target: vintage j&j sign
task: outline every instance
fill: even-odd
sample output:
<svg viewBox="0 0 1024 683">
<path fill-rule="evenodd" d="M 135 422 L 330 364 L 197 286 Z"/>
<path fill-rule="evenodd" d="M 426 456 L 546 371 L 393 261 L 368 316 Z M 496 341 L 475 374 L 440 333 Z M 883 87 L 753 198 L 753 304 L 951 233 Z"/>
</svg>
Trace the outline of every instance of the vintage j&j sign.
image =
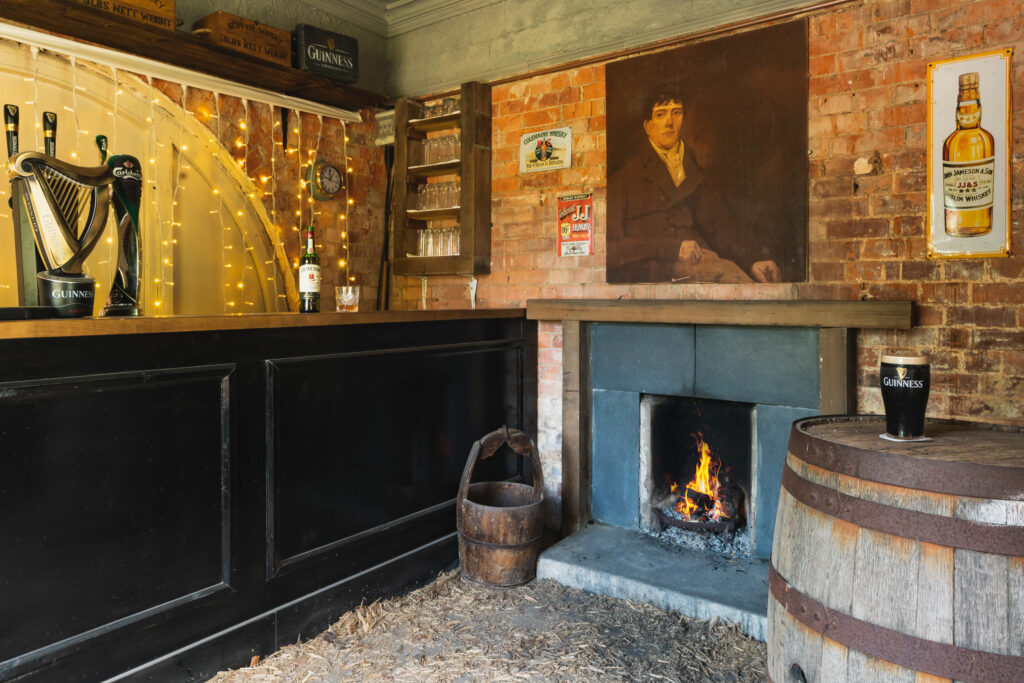
<svg viewBox="0 0 1024 683">
<path fill-rule="evenodd" d="M 522 135 L 520 149 L 520 173 L 569 168 L 571 163 L 572 131 L 571 127 L 540 131 Z"/>
<path fill-rule="evenodd" d="M 559 232 L 558 241 L 559 257 L 589 255 L 594 254 L 593 235 L 593 193 L 582 193 L 562 196 L 558 197 L 558 214 Z"/>
<path fill-rule="evenodd" d="M 1011 243 L 1010 224 L 1011 188 L 1010 183 L 1011 125 L 1010 80 L 1012 72 L 1012 48 L 987 53 L 930 63 L 928 69 L 928 177 L 929 199 L 927 254 L 928 258 L 957 258 L 1009 256 Z"/>
</svg>

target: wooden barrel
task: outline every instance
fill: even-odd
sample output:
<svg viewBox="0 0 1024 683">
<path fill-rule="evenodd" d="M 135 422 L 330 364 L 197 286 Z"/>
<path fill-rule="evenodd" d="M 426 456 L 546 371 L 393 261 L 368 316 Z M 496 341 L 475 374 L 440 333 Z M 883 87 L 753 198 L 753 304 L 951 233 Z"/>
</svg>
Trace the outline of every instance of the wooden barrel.
<svg viewBox="0 0 1024 683">
<path fill-rule="evenodd" d="M 520 431 L 503 427 L 474 443 L 463 472 L 457 500 L 457 524 L 461 574 L 471 580 L 494 586 L 508 587 L 526 583 L 534 578 L 543 525 L 542 511 L 543 487 L 541 467 L 536 448 L 530 439 Z M 506 442 L 517 454 L 530 456 L 533 475 L 533 486 L 510 482 L 485 482 L 469 484 L 476 461 L 492 456 Z"/>
<path fill-rule="evenodd" d="M 931 419 L 925 424 L 928 441 L 894 442 L 879 438 L 886 428 L 882 416 L 809 418 L 793 423 L 783 478 L 771 558 L 768 621 L 768 667 L 770 681 L 831 683 L 973 681 L 986 682 L 1024 682 L 1024 429 Z"/>
</svg>

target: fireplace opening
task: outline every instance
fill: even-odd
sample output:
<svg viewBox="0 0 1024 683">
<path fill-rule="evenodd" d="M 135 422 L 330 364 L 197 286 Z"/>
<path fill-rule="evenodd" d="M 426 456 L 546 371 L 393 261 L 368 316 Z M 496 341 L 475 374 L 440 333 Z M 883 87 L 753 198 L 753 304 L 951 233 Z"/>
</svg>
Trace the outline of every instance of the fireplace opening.
<svg viewBox="0 0 1024 683">
<path fill-rule="evenodd" d="M 684 546 L 718 550 L 723 552 L 749 554 L 749 535 L 746 531 L 754 503 L 751 497 L 751 467 L 753 448 L 753 404 L 707 399 L 646 395 L 641 398 L 641 525 L 650 532 Z"/>
</svg>

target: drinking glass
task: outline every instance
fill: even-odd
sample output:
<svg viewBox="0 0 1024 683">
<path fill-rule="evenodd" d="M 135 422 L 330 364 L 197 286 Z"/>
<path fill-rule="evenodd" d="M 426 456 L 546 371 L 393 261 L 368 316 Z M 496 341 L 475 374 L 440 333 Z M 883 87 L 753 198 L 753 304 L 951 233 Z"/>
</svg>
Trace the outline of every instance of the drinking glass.
<svg viewBox="0 0 1024 683">
<path fill-rule="evenodd" d="M 340 312 L 354 312 L 358 311 L 360 288 L 357 284 L 349 286 L 335 286 L 336 311 Z"/>
<path fill-rule="evenodd" d="M 927 356 L 895 355 L 882 355 L 880 367 L 880 386 L 886 417 L 886 432 L 889 436 L 901 439 L 911 439 L 924 437 L 925 415 L 930 385 L 930 368 Z"/>
</svg>

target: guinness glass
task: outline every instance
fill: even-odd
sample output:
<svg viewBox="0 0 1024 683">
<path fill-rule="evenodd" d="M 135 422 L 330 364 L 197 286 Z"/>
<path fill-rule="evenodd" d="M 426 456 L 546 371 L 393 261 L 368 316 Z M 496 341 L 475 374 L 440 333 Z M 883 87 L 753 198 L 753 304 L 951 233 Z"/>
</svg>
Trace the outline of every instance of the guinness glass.
<svg viewBox="0 0 1024 683">
<path fill-rule="evenodd" d="M 930 371 L 927 357 L 921 356 L 883 355 L 881 359 L 880 376 L 881 392 L 886 415 L 886 433 L 893 438 L 912 439 L 924 436 L 924 422 L 930 382 Z"/>
</svg>

